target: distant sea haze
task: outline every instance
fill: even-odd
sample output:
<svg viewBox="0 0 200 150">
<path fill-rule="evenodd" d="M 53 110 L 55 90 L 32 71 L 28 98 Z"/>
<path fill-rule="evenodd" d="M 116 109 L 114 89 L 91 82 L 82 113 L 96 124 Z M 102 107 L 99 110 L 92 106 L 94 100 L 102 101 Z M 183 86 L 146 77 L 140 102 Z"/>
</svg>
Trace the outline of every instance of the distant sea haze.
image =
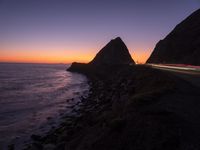
<svg viewBox="0 0 200 150">
<path fill-rule="evenodd" d="M 89 86 L 88 86 L 86 77 L 79 74 L 76 74 L 65 71 L 67 66 L 62 64 L 51 65 L 43 64 L 12 64 L 2 63 L 0 66 L 0 136 L 1 134 L 0 143 L 0 149 L 4 149 L 9 144 L 15 142 L 19 148 L 24 140 L 28 138 L 31 134 L 39 132 L 46 132 L 50 128 L 58 123 L 58 119 L 65 113 L 70 113 L 68 107 L 79 101 L 80 96 L 87 96 Z M 68 101 L 73 98 L 73 101 Z"/>
</svg>

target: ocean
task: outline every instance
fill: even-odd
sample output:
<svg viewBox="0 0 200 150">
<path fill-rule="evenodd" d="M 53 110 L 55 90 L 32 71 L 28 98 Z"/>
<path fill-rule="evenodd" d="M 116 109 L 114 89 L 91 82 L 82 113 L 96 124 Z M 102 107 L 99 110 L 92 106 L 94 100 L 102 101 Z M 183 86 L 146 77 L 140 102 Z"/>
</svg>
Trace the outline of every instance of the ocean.
<svg viewBox="0 0 200 150">
<path fill-rule="evenodd" d="M 82 75 L 65 71 L 67 66 L 63 64 L 23 64 L 5 63 L 1 63 L 0 66 L 0 149 L 5 149 L 6 146 L 10 144 L 15 143 L 17 147 L 21 147 L 29 138 L 31 134 L 47 132 L 50 128 L 54 127 L 59 124 L 60 118 L 67 113 L 72 113 L 70 107 L 79 101 L 81 96 L 87 97 L 89 86 L 86 77 Z"/>
</svg>

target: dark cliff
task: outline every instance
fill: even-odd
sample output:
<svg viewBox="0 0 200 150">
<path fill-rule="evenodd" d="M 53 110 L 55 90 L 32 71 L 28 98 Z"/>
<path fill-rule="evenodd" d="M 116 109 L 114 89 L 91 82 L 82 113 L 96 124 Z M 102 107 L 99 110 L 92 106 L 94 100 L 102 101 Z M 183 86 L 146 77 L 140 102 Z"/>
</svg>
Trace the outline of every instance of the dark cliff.
<svg viewBox="0 0 200 150">
<path fill-rule="evenodd" d="M 135 64 L 134 60 L 132 58 L 125 44 L 121 39 L 122 38 L 118 37 L 109 42 L 108 44 L 99 51 L 92 61 L 87 64 L 79 63 L 74 62 L 68 69 L 69 71 L 73 71 L 85 73 L 86 70 L 92 70 L 91 68 L 101 67 L 107 66 L 126 65 Z"/>
<path fill-rule="evenodd" d="M 180 64 L 200 65 L 200 58 L 199 60 L 200 54 L 200 9 L 193 13 L 183 21 L 174 28 L 174 29 L 165 39 L 158 42 L 153 52 L 150 57 L 147 61 L 147 63 L 163 63 L 174 64 L 172 63 L 179 64 Z"/>
<path fill-rule="evenodd" d="M 124 64 L 134 64 L 134 62 L 130 55 L 128 50 L 126 46 L 123 41 L 122 41 L 120 37 L 116 37 L 118 38 L 112 40 L 103 48 L 99 51 L 95 57 L 89 64 L 100 65 Z"/>
</svg>

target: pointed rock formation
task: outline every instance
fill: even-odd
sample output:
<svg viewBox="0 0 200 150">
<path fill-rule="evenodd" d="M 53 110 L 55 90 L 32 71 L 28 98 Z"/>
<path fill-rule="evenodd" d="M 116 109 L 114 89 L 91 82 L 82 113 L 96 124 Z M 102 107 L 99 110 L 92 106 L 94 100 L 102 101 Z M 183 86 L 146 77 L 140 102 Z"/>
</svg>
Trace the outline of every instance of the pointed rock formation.
<svg viewBox="0 0 200 150">
<path fill-rule="evenodd" d="M 158 63 L 179 64 L 185 64 L 196 65 L 200 65 L 200 9 L 193 13 L 187 18 L 175 27 L 175 29 L 163 40 L 159 41 L 150 57 L 147 61 L 147 63 Z"/>
<path fill-rule="evenodd" d="M 118 65 L 126 65 L 135 64 L 135 63 L 130 54 L 126 46 L 119 36 L 108 43 L 108 44 L 99 51 L 92 61 L 87 64 L 78 63 L 74 62 L 68 70 L 70 71 L 83 72 L 86 68 L 88 71 L 88 67 L 100 67 Z"/>
<path fill-rule="evenodd" d="M 107 65 L 124 64 L 133 64 L 135 63 L 132 58 L 126 46 L 123 41 L 122 41 L 120 37 L 116 37 L 118 38 L 112 40 L 104 47 L 99 51 L 95 57 L 89 64 L 98 65 Z"/>
</svg>

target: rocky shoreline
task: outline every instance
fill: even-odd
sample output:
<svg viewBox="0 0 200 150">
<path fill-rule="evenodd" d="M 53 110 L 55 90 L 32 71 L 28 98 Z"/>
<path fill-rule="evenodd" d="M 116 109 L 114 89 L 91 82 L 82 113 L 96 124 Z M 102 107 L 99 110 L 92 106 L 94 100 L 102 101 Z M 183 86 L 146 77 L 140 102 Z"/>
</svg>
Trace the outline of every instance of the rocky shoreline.
<svg viewBox="0 0 200 150">
<path fill-rule="evenodd" d="M 82 97 L 82 102 L 78 104 L 78 109 L 74 109 L 77 115 L 65 116 L 59 128 L 53 129 L 46 135 L 41 136 L 39 135 L 32 135 L 33 143 L 26 148 L 26 150 L 73 150 L 94 150 L 111 149 L 115 150 L 130 149 L 151 149 L 155 148 L 162 149 L 177 149 L 179 142 L 179 131 L 175 117 L 172 113 L 163 110 L 154 105 L 159 102 L 159 98 L 164 94 L 171 93 L 175 89 L 174 79 L 168 75 L 158 70 L 155 70 L 149 67 L 143 66 L 132 66 L 124 65 L 122 66 L 94 68 L 88 66 L 84 68 L 84 72 L 79 70 L 79 72 L 83 72 L 89 79 L 91 88 L 87 98 Z"/>
</svg>

